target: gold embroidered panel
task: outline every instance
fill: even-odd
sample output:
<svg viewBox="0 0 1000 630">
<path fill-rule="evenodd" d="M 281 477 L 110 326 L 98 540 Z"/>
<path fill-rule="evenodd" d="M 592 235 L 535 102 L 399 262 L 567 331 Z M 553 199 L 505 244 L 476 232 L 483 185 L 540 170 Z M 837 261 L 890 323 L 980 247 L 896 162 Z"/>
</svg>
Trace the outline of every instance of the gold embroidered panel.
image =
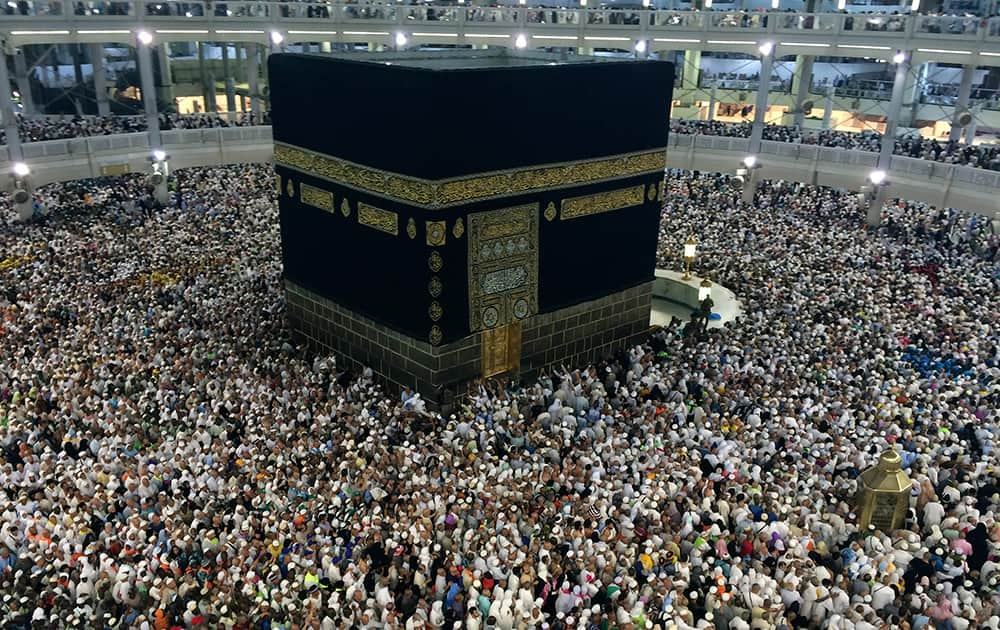
<svg viewBox="0 0 1000 630">
<path fill-rule="evenodd" d="M 561 212 L 560 216 L 562 220 L 567 220 L 644 204 L 645 185 L 636 185 L 628 188 L 598 193 L 591 195 L 563 199 L 561 206 Z"/>
<path fill-rule="evenodd" d="M 447 230 L 445 221 L 425 221 L 426 246 L 445 246 Z"/>
<path fill-rule="evenodd" d="M 654 172 L 662 172 L 665 166 L 665 149 L 553 165 L 537 166 L 492 173 L 484 173 L 442 180 L 427 180 L 362 166 L 334 157 L 282 143 L 275 143 L 274 156 L 276 164 L 346 186 L 413 204 L 431 208 L 447 207 L 469 202 L 621 178 Z"/>
<path fill-rule="evenodd" d="M 358 222 L 363 225 L 376 229 L 394 236 L 398 235 L 398 218 L 396 213 L 378 208 L 361 202 L 358 202 Z"/>
<path fill-rule="evenodd" d="M 326 211 L 332 212 L 334 209 L 334 202 L 333 193 L 304 183 L 300 187 L 300 198 L 303 203 Z"/>
<path fill-rule="evenodd" d="M 468 284 L 470 323 L 470 331 L 490 329 L 523 319 L 537 312 L 538 296 L 538 204 L 520 206 L 470 214 L 468 218 Z"/>
</svg>

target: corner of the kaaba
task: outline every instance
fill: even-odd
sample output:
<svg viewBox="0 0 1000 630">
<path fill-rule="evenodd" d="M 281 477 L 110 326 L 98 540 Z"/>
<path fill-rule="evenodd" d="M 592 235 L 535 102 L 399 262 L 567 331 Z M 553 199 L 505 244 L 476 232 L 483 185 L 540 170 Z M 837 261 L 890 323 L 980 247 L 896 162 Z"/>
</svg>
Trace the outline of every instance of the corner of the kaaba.
<svg viewBox="0 0 1000 630">
<path fill-rule="evenodd" d="M 648 332 L 673 73 L 670 63 L 638 61 L 612 62 L 581 57 L 568 64 L 550 55 L 468 51 L 461 53 L 415 53 L 271 56 L 272 112 L 287 310 L 290 326 L 299 339 L 318 350 L 334 352 L 344 366 L 373 368 L 392 390 L 412 387 L 436 408 L 461 395 L 469 382 L 485 377 L 530 377 L 549 367 L 597 359 L 638 340 Z M 615 119 L 607 113 L 624 111 L 631 115 Z M 470 112 L 501 112 L 505 115 L 474 115 Z M 443 115 L 412 115 L 422 110 Z"/>
</svg>

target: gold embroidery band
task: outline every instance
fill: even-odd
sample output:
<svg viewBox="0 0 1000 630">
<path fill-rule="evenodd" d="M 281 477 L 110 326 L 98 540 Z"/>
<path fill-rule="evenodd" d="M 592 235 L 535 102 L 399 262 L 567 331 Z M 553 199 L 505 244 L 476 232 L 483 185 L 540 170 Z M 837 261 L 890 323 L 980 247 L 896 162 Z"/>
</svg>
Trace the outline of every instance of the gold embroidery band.
<svg viewBox="0 0 1000 630">
<path fill-rule="evenodd" d="M 398 218 L 396 213 L 368 205 L 364 203 L 358 203 L 358 219 L 359 223 L 367 226 L 395 236 L 398 236 Z"/>
<path fill-rule="evenodd" d="M 468 202 L 610 180 L 639 175 L 662 172 L 665 167 L 665 149 L 599 158 L 587 161 L 530 167 L 443 180 L 426 180 L 366 167 L 333 157 L 281 143 L 274 143 L 274 158 L 277 165 L 356 189 L 420 206 L 435 208 L 448 207 Z"/>
<path fill-rule="evenodd" d="M 561 220 L 567 220 L 620 209 L 644 204 L 645 185 L 638 185 L 633 187 L 566 199 L 562 201 Z"/>
<path fill-rule="evenodd" d="M 330 212 L 334 211 L 334 204 L 333 193 L 302 183 L 300 189 L 300 197 L 302 202 L 308 205 Z"/>
</svg>

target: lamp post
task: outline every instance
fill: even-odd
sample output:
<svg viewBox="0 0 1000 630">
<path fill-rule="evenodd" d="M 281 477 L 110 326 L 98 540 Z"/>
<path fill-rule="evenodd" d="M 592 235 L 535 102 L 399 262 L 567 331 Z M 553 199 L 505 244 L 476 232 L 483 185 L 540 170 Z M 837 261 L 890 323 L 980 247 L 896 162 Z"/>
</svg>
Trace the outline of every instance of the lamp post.
<svg viewBox="0 0 1000 630">
<path fill-rule="evenodd" d="M 686 280 L 690 280 L 691 276 L 690 271 L 696 255 L 697 242 L 694 236 L 690 235 L 684 244 L 683 251 L 683 256 L 686 264 L 683 279 Z"/>
<path fill-rule="evenodd" d="M 753 202 L 759 178 L 759 171 L 762 165 L 758 160 L 756 156 L 751 154 L 747 156 L 742 160 L 741 165 L 737 170 L 737 176 L 742 178 L 742 193 L 741 198 L 744 203 L 749 204 Z"/>
<path fill-rule="evenodd" d="M 23 162 L 15 162 L 12 169 L 13 187 L 12 198 L 15 210 L 19 221 L 27 221 L 32 218 L 34 211 L 32 200 L 32 191 L 29 177 L 31 173 L 30 167 Z"/>
<path fill-rule="evenodd" d="M 169 195 L 167 179 L 169 173 L 168 168 L 168 156 L 164 150 L 158 148 L 153 150 L 151 162 L 152 171 L 147 181 L 149 185 L 152 189 L 155 200 L 161 205 L 165 205 L 169 200 Z"/>
<path fill-rule="evenodd" d="M 701 303 L 711 296 L 713 286 L 710 278 L 706 276 L 699 285 L 698 298 L 699 303 Z"/>
<path fill-rule="evenodd" d="M 699 311 L 698 316 L 700 320 L 702 333 L 706 333 L 711 314 L 711 310 L 715 302 L 711 299 L 712 285 L 710 278 L 706 275 L 699 285 L 698 292 Z"/>
<path fill-rule="evenodd" d="M 862 202 L 865 203 L 867 223 L 869 227 L 877 227 L 881 220 L 882 206 L 884 205 L 886 194 L 886 190 L 889 184 L 886 171 L 882 170 L 875 170 L 868 174 L 866 183 L 861 187 Z"/>
</svg>

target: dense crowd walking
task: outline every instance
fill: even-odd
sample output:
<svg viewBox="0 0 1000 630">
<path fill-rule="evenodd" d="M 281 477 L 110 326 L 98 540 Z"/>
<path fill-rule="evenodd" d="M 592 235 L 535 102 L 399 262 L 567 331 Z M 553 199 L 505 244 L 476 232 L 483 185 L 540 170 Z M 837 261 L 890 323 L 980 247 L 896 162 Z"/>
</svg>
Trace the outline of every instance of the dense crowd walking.
<svg viewBox="0 0 1000 630">
<path fill-rule="evenodd" d="M 962 142 L 942 141 L 915 136 L 897 138 L 894 154 L 946 163 L 970 166 L 1000 171 L 1000 144 L 988 144 L 968 145 Z M 826 129 L 822 130 L 802 129 L 794 126 L 774 125 L 765 125 L 762 137 L 764 140 L 879 152 L 881 143 L 881 134 L 875 131 L 847 132 Z M 671 121 L 671 133 L 750 138 L 753 123 L 676 119 Z"/>
<path fill-rule="evenodd" d="M 36 193 L 48 215 L 28 224 L 13 224 L 11 208 L 0 207 L 0 624 L 3 628 L 470 629 L 949 629 L 1000 628 L 1000 549 L 997 404 L 1000 391 L 997 241 L 985 219 L 903 201 L 886 206 L 883 228 L 867 231 L 855 195 L 796 183 L 764 182 L 749 205 L 727 176 L 676 172 L 668 175 L 660 239 L 660 265 L 679 268 L 683 240 L 693 232 L 701 242 L 694 270 L 736 291 L 744 309 L 739 319 L 690 337 L 670 326 L 591 365 L 555 366 L 532 380 L 479 382 L 452 412 L 438 416 L 414 392 L 386 393 L 370 370 L 352 373 L 331 356 L 299 347 L 285 326 L 278 215 L 269 165 L 178 170 L 170 205 L 158 208 L 137 176 L 49 185 Z M 859 530 L 855 499 L 859 475 L 886 449 L 898 449 L 913 484 L 906 524 L 896 531 Z"/>
<path fill-rule="evenodd" d="M 93 136 L 142 132 L 147 130 L 146 119 L 141 116 L 111 116 L 97 117 L 42 118 L 30 118 L 18 117 L 18 126 L 21 142 L 31 142 Z M 268 120 L 248 112 L 232 116 L 222 116 L 211 114 L 161 114 L 160 119 L 161 130 L 247 126 L 259 124 L 267 124 Z M 6 144 L 6 132 L 0 127 L 0 144 Z"/>
</svg>

